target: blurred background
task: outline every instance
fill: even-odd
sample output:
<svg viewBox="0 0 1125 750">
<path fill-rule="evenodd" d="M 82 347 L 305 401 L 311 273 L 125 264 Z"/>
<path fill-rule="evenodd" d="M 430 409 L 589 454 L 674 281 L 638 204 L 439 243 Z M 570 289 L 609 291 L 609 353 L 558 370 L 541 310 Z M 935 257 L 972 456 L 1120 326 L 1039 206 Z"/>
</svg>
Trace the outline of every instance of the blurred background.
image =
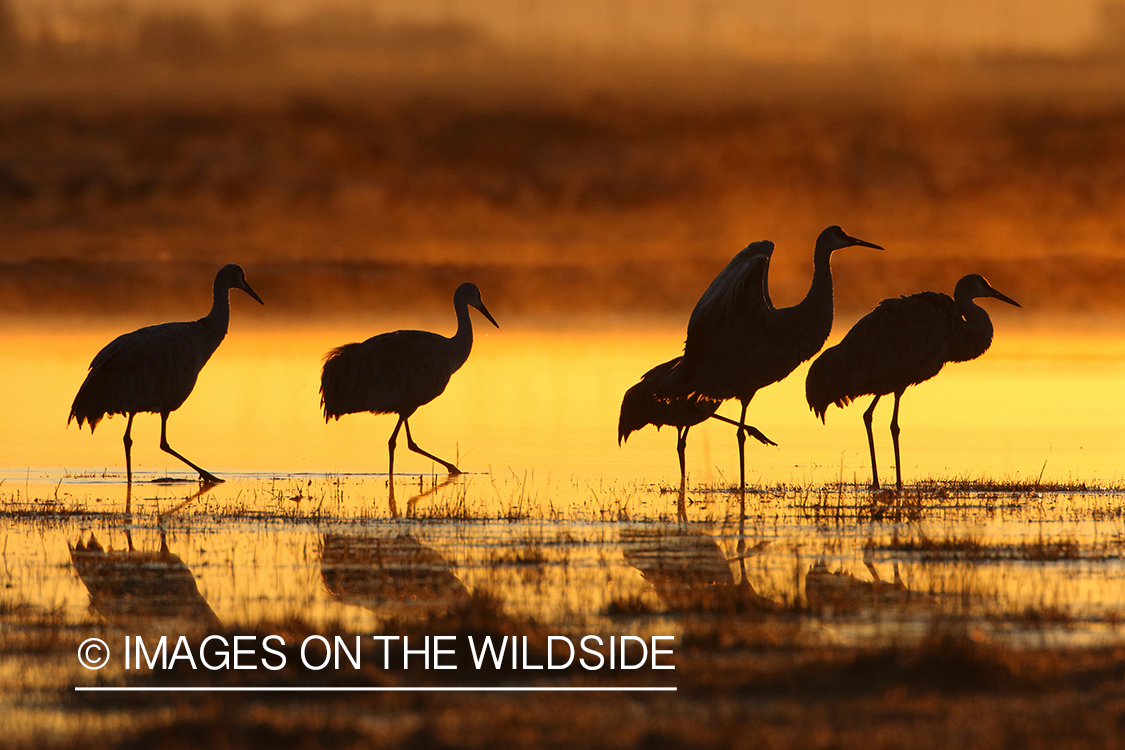
<svg viewBox="0 0 1125 750">
<path fill-rule="evenodd" d="M 478 282 L 496 318 L 557 319 L 561 316 L 686 315 L 714 274 L 746 243 L 767 237 L 777 242 L 770 282 L 776 304 L 794 304 L 808 288 L 813 239 L 829 223 L 887 247 L 887 253 L 850 251 L 836 257 L 838 309 L 853 320 L 883 297 L 925 289 L 951 290 L 958 277 L 975 270 L 1036 313 L 1102 319 L 1123 312 L 1125 216 L 1125 3 L 1120 0 L 509 0 L 488 3 L 463 0 L 0 0 L 0 313 L 13 317 L 197 316 L 217 265 L 239 261 L 268 305 L 269 319 L 379 315 L 413 306 L 448 314 L 450 290 L 465 278 Z"/>
<path fill-rule="evenodd" d="M 173 443 L 213 472 L 382 472 L 391 418 L 354 417 L 324 426 L 318 395 L 321 359 L 330 347 L 400 327 L 452 332 L 451 292 L 461 281 L 476 281 L 501 330 L 478 324 L 474 355 L 443 396 L 411 420 L 422 444 L 468 469 L 675 481 L 670 431 L 644 430 L 619 450 L 615 430 L 621 395 L 646 369 L 681 352 L 684 327 L 698 296 L 733 255 L 752 240 L 775 240 L 769 287 L 776 305 L 794 305 L 809 289 L 814 238 L 831 223 L 888 250 L 850 249 L 835 255 L 836 340 L 880 299 L 926 289 L 951 291 L 962 274 L 980 272 L 1024 308 L 991 305 L 997 343 L 983 360 L 952 369 L 912 395 L 904 416 L 906 477 L 973 476 L 1119 482 L 1125 455 L 1125 316 L 1125 0 L 494 0 L 0 0 L 0 391 L 8 395 L 2 441 L 13 478 L 40 467 L 53 487 L 60 467 L 78 474 L 121 470 L 120 420 L 90 436 L 63 423 L 92 356 L 115 336 L 143 325 L 204 315 L 217 267 L 240 262 L 266 307 L 234 293 L 231 333 L 172 422 Z M 866 476 L 869 460 L 857 406 L 820 424 L 806 408 L 802 369 L 754 399 L 753 423 L 783 447 L 753 453 L 752 481 L 807 482 Z M 725 481 L 737 465 L 728 428 L 703 424 L 693 434 L 688 460 L 693 482 Z M 177 471 L 156 448 L 155 419 L 138 420 L 134 461 L 142 470 Z M 431 471 L 430 462 L 408 453 L 402 471 Z"/>
</svg>

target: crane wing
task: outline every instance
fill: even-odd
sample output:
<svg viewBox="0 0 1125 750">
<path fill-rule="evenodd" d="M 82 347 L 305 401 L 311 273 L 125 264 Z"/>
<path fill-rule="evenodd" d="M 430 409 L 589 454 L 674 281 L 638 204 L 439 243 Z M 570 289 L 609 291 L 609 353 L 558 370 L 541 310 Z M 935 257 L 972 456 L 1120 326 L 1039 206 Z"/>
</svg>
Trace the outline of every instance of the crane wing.
<svg viewBox="0 0 1125 750">
<path fill-rule="evenodd" d="M 94 425 L 106 414 L 123 414 L 131 412 L 157 412 L 174 411 L 184 402 L 194 388 L 199 372 L 222 340 L 222 336 L 211 336 L 202 323 L 195 321 L 151 326 L 117 337 L 99 352 L 91 363 L 89 372 L 73 402 L 71 416 L 78 419 L 80 425 L 85 420 Z"/>
<path fill-rule="evenodd" d="M 856 323 L 840 343 L 826 350 L 810 369 L 805 391 L 810 404 L 820 416 L 829 404 L 845 405 L 859 396 L 893 393 L 926 380 L 937 374 L 948 360 L 950 341 L 960 315 L 953 300 L 942 293 L 925 292 L 909 296 L 884 300 L 873 311 Z"/>
<path fill-rule="evenodd" d="M 681 396 L 672 395 L 674 390 L 673 372 L 682 359 L 677 357 L 672 360 L 659 364 L 644 374 L 639 382 L 627 390 L 623 398 L 619 418 L 619 443 L 625 440 L 632 433 L 651 423 L 657 427 L 668 425 L 680 427 L 698 424 L 715 412 L 722 401 L 694 394 Z"/>
<path fill-rule="evenodd" d="M 397 331 L 376 336 L 360 343 L 347 344 L 331 351 L 326 357 L 322 373 L 321 394 L 326 419 L 350 413 L 361 412 L 410 414 L 442 393 L 455 369 L 445 353 L 450 340 L 435 333 L 423 331 Z"/>
<path fill-rule="evenodd" d="M 695 306 L 688 325 L 684 357 L 689 362 L 705 356 L 716 343 L 727 340 L 725 333 L 733 326 L 744 326 L 774 309 L 766 290 L 769 259 L 774 247 L 771 241 L 759 241 L 751 244 L 738 253 L 716 277 Z"/>
</svg>

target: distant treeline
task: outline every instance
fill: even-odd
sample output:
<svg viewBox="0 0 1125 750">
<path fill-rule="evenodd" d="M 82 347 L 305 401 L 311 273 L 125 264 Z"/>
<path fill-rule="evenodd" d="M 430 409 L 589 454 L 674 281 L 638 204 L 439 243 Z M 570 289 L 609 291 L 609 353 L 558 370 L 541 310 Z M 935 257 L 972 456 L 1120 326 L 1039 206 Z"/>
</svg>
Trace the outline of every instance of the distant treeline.
<svg viewBox="0 0 1125 750">
<path fill-rule="evenodd" d="M 474 280 L 498 309 L 686 312 L 728 258 L 752 240 L 774 240 L 770 287 L 778 304 L 792 304 L 808 289 L 813 239 L 833 223 L 886 247 L 887 253 L 840 253 L 836 303 L 862 312 L 883 297 L 929 289 L 949 290 L 961 275 L 977 271 L 1032 308 L 1121 311 L 1125 230 L 1125 98 L 1116 75 L 1109 77 L 1116 96 L 982 96 L 971 89 L 928 99 L 890 84 L 851 95 L 848 91 L 683 106 L 598 91 L 582 96 L 492 100 L 446 95 L 376 96 L 366 89 L 285 90 L 271 98 L 212 96 L 209 88 L 170 89 L 153 96 L 94 97 L 78 86 L 69 94 L 11 99 L 0 112 L 0 309 L 35 314 L 87 306 L 167 305 L 176 298 L 163 273 L 198 263 L 200 283 L 227 261 L 275 274 L 287 297 L 284 309 L 311 313 L 412 302 L 430 294 L 444 308 L 456 282 Z"/>
<path fill-rule="evenodd" d="M 214 62 L 270 62 L 289 53 L 329 48 L 338 51 L 384 50 L 390 52 L 455 52 L 486 43 L 485 34 L 476 27 L 459 21 L 436 21 L 429 23 L 379 23 L 371 13 L 358 8 L 326 7 L 285 23 L 258 11 L 242 8 L 219 18 L 181 8 L 139 8 L 123 3 L 82 7 L 44 7 L 34 13 L 18 14 L 10 0 L 0 0 L 0 55 L 8 59 L 20 57 L 33 62 L 54 63 L 73 61 L 150 60 L 180 66 L 192 66 Z"/>
</svg>

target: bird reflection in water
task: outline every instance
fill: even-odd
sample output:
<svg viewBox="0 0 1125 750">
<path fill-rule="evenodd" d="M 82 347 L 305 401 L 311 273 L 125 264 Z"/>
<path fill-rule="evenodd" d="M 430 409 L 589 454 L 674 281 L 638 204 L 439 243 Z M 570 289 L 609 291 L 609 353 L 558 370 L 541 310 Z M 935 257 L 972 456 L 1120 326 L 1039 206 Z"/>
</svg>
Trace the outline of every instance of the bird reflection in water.
<svg viewBox="0 0 1125 750">
<path fill-rule="evenodd" d="M 321 577 L 327 592 L 339 602 L 359 606 L 384 616 L 426 615 L 444 611 L 469 598 L 468 590 L 453 572 L 453 567 L 438 553 L 409 534 L 371 536 L 363 535 L 324 534 L 321 548 Z M 454 475 L 409 499 L 406 504 L 408 517 L 412 515 L 416 504 L 458 480 Z M 390 484 L 390 510 L 392 517 L 398 517 L 393 480 Z"/>
<path fill-rule="evenodd" d="M 669 612 L 686 612 L 770 610 L 778 608 L 777 602 L 756 593 L 746 574 L 745 560 L 761 552 L 769 542 L 761 543 L 746 551 L 740 537 L 738 559 L 740 566 L 740 580 L 736 581 L 728 558 L 712 536 L 683 524 L 654 526 L 627 524 L 620 527 L 620 539 L 624 556 L 628 564 L 639 570 Z"/>
<path fill-rule="evenodd" d="M 409 534 L 377 536 L 334 534 L 325 534 L 322 540 L 321 557 L 321 577 L 328 595 L 342 603 L 358 606 L 382 616 L 400 618 L 423 617 L 446 611 L 469 598 L 468 590 L 453 572 L 452 565 L 438 553 Z"/>
<path fill-rule="evenodd" d="M 130 624 L 171 620 L 211 628 L 222 624 L 199 591 L 194 574 L 182 560 L 169 549 L 165 532 L 161 531 L 159 549 L 155 551 L 136 551 L 130 532 L 126 531 L 126 550 L 105 549 L 92 533 L 84 544 L 81 539 L 70 549 L 71 560 L 77 574 L 89 593 L 91 609 L 110 622 Z"/>
<path fill-rule="evenodd" d="M 864 553 L 864 564 L 872 577 L 872 581 L 864 581 L 841 568 L 834 572 L 830 570 L 825 560 L 821 559 L 811 566 L 805 577 L 805 594 L 808 608 L 815 613 L 858 611 L 885 605 L 899 605 L 909 602 L 920 603 L 926 600 L 909 589 L 901 578 L 897 561 L 893 566 L 893 581 L 887 581 L 881 578 L 874 564 L 873 546 L 869 542 Z"/>
<path fill-rule="evenodd" d="M 464 476 L 460 474 L 451 474 L 428 489 L 422 489 L 422 483 L 425 477 L 419 477 L 419 492 L 413 495 L 406 503 L 406 517 L 413 517 L 418 504 L 422 501 L 435 496 L 442 490 L 450 485 L 459 484 Z M 392 476 L 388 481 L 388 498 L 389 512 L 392 518 L 399 518 L 398 506 L 396 502 L 395 487 Z"/>
</svg>

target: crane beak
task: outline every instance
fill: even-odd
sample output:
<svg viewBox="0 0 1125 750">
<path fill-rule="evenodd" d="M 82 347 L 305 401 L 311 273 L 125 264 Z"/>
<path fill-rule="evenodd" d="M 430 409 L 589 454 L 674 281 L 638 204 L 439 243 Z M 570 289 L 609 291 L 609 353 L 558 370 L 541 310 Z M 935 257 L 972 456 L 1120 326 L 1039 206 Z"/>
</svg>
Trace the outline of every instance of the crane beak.
<svg viewBox="0 0 1125 750">
<path fill-rule="evenodd" d="M 1017 307 L 1022 307 L 1020 304 L 1005 295 L 994 289 L 992 289 L 992 296 L 997 299 L 1004 302 Z"/>
<path fill-rule="evenodd" d="M 482 301 L 481 303 L 477 308 L 495 327 L 499 328 L 499 326 L 492 316 L 488 311 Z"/>
<path fill-rule="evenodd" d="M 853 246 L 861 246 L 880 250 L 885 252 L 885 248 L 879 245 L 860 239 L 851 236 Z"/>
<path fill-rule="evenodd" d="M 243 283 L 240 288 L 261 304 L 264 305 L 264 303 L 258 295 L 254 291 L 247 282 L 243 281 Z"/>
</svg>

